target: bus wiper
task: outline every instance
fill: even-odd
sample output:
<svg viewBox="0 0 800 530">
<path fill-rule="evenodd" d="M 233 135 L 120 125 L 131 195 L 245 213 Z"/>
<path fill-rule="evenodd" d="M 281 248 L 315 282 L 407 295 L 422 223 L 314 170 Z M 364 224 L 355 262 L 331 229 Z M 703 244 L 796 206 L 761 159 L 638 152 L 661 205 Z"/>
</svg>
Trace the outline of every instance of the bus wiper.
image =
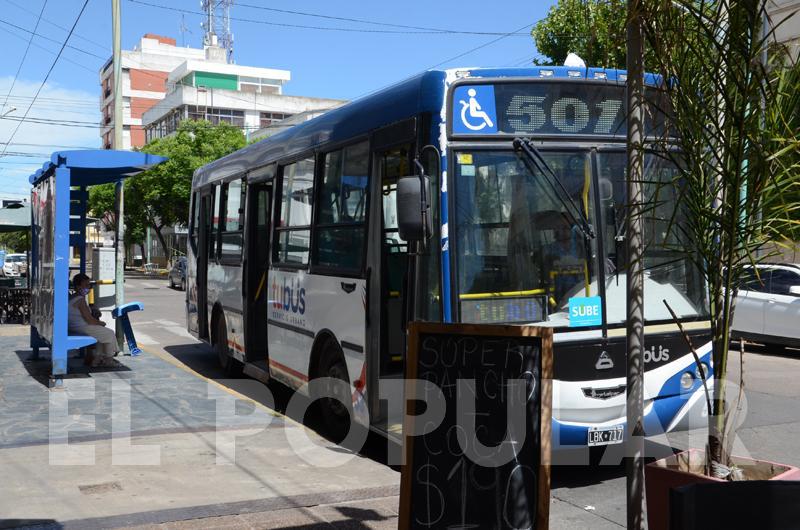
<svg viewBox="0 0 800 530">
<path fill-rule="evenodd" d="M 514 148 L 525 155 L 522 160 L 533 174 L 537 171 L 543 175 L 557 197 L 564 207 L 570 222 L 578 227 L 586 238 L 593 240 L 596 236 L 594 230 L 583 212 L 574 201 L 556 174 L 549 166 L 539 151 L 530 139 L 524 138 L 515 138 L 513 142 Z"/>
</svg>

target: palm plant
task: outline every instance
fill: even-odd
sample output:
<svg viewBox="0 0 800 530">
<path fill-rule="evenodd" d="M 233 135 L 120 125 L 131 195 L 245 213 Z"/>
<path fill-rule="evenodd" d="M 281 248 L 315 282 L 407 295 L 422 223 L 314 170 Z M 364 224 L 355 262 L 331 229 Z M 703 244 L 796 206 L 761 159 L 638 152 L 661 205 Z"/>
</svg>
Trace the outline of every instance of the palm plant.
<svg viewBox="0 0 800 530">
<path fill-rule="evenodd" d="M 761 251 L 768 242 L 790 235 L 798 207 L 799 146 L 797 111 L 800 75 L 797 65 L 786 64 L 784 56 L 774 53 L 767 55 L 772 33 L 764 28 L 766 0 L 654 0 L 645 3 L 645 38 L 656 63 L 656 72 L 663 77 L 663 89 L 650 103 L 668 115 L 661 136 L 647 146 L 679 167 L 678 176 L 672 183 L 684 213 L 671 226 L 683 252 L 692 257 L 707 282 L 712 335 L 714 377 L 707 451 L 709 473 L 721 478 L 730 476 L 733 437 L 729 431 L 734 407 L 726 404 L 726 379 L 736 290 L 750 267 L 769 256 Z"/>
</svg>

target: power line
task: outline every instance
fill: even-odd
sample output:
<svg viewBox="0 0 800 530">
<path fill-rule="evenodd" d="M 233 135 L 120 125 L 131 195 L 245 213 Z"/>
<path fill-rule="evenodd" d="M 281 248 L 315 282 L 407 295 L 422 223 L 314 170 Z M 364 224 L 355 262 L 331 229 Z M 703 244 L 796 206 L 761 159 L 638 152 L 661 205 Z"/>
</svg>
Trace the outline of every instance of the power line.
<svg viewBox="0 0 800 530">
<path fill-rule="evenodd" d="M 31 34 L 19 65 L 7 94 L 6 95 L 5 100 L 1 108 L 5 107 L 11 94 L 12 93 L 19 75 L 24 64 L 31 46 L 35 33 L 38 28 L 40 22 L 48 0 L 44 0 L 35 25 L 34 30 Z"/>
<path fill-rule="evenodd" d="M 96 122 L 68 120 L 60 120 L 43 118 L 29 117 L 23 117 L 5 116 L 0 118 L 0 120 L 4 120 L 15 121 L 20 123 L 25 122 L 33 124 L 44 124 L 48 125 L 87 128 L 104 128 L 104 126 Z"/>
<path fill-rule="evenodd" d="M 492 40 L 445 60 L 438 63 L 430 67 L 429 69 L 433 69 L 450 62 L 481 49 L 491 45 L 497 42 L 515 34 L 523 30 L 524 29 L 533 25 L 532 23 L 528 23 L 513 31 L 500 36 Z"/>
<path fill-rule="evenodd" d="M 61 44 L 61 42 L 55 39 L 46 36 L 41 34 L 36 33 L 36 28 L 32 31 L 15 24 L 9 22 L 4 20 L 0 19 L 0 23 L 7 25 L 19 30 L 30 34 L 33 36 L 37 36 L 45 40 L 56 43 Z M 107 58 L 94 53 L 76 46 L 70 45 L 68 44 L 66 47 L 80 52 L 103 60 L 107 60 Z M 37 23 L 37 29 L 38 27 L 38 21 Z"/>
<path fill-rule="evenodd" d="M 88 71 L 96 74 L 97 70 L 70 59 L 64 56 L 63 60 L 75 65 Z M 7 28 L 0 26 L 0 31 L 4 31 L 9 34 L 15 37 L 27 42 L 28 38 L 18 35 L 11 30 Z M 36 47 L 52 55 L 56 55 L 56 52 L 34 42 L 32 46 Z"/>
<path fill-rule="evenodd" d="M 415 26 L 381 22 L 363 19 L 342 17 L 305 12 L 281 9 L 242 3 L 237 0 L 236 5 L 242 7 L 282 13 L 333 20 L 352 22 L 380 26 L 419 30 L 429 33 L 461 34 L 464 35 L 501 35 L 504 33 L 496 32 L 474 31 L 468 31 L 447 29 Z"/>
<path fill-rule="evenodd" d="M 405 30 L 382 30 L 372 29 L 319 26 L 271 22 L 262 20 L 249 19 L 237 17 L 230 17 L 230 20 L 280 27 L 320 30 L 323 31 L 335 31 L 357 33 L 390 34 L 399 34 L 403 35 L 414 34 L 447 35 L 501 35 L 503 34 L 492 32 L 470 32 L 464 31 L 442 30 L 411 31 Z M 204 13 L 196 11 L 150 3 L 140 0 L 128 0 L 129 2 L 156 8 L 183 13 L 204 16 Z M 519 34 L 519 36 L 530 36 L 526 34 Z"/>
<path fill-rule="evenodd" d="M 57 103 L 63 103 L 87 106 L 96 106 L 96 101 L 92 99 L 74 98 L 64 98 L 48 97 L 42 96 L 37 99 L 40 101 L 47 101 Z M 8 98 L 11 99 L 24 99 L 29 100 L 34 98 L 32 96 L 18 95 L 13 95 Z"/>
<path fill-rule="evenodd" d="M 95 149 L 98 147 L 82 146 L 69 145 L 49 144 L 27 143 L 16 143 L 10 144 L 6 142 L 0 142 L 0 145 L 10 145 L 24 147 L 53 147 L 69 149 Z"/>
<path fill-rule="evenodd" d="M 49 157 L 51 153 L 38 153 L 22 152 L 11 151 L 0 154 L 0 158 L 4 157 L 35 158 Z"/>
<path fill-rule="evenodd" d="M 13 140 L 22 124 L 28 116 L 31 109 L 45 85 L 63 52 L 74 30 L 81 18 L 88 4 L 89 0 L 85 0 L 82 7 L 57 55 L 44 78 L 26 111 L 21 121 L 20 120 L 11 135 L 0 156 L 4 156 L 7 150 L 9 144 L 13 142 Z"/>
<path fill-rule="evenodd" d="M 84 35 L 75 32 L 73 36 L 78 37 L 90 43 L 91 43 L 107 52 L 109 51 L 107 44 L 99 43 Z M 35 15 L 36 13 L 11 0 L 6 0 L 4 1 L 22 11 Z M 65 27 L 46 18 L 41 18 L 42 21 L 51 25 L 64 31 L 69 31 L 69 28 Z"/>
<path fill-rule="evenodd" d="M 522 30 L 523 29 L 532 25 L 532 23 L 528 23 L 520 28 L 514 30 L 488 42 L 455 56 L 440 62 L 433 66 L 417 72 L 413 75 L 419 75 L 429 70 L 435 69 L 437 67 L 464 56 L 495 43 Z M 368 95 L 373 94 L 393 85 L 395 83 L 391 83 L 367 92 L 365 92 L 352 99 L 354 100 L 359 99 Z"/>
</svg>

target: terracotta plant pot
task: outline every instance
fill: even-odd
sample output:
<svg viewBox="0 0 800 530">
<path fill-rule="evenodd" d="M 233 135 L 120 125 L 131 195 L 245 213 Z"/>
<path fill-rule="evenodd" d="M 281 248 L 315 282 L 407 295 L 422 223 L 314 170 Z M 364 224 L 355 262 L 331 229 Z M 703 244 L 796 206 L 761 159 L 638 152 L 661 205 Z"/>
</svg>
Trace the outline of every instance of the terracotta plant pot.
<svg viewBox="0 0 800 530">
<path fill-rule="evenodd" d="M 648 464 L 645 468 L 646 499 L 649 530 L 669 530 L 669 493 L 672 488 L 698 483 L 721 482 L 726 481 L 704 475 L 705 457 L 704 451 L 691 449 Z M 800 480 L 800 468 L 766 461 L 762 461 L 733 457 L 734 463 L 744 470 L 747 480 Z"/>
</svg>

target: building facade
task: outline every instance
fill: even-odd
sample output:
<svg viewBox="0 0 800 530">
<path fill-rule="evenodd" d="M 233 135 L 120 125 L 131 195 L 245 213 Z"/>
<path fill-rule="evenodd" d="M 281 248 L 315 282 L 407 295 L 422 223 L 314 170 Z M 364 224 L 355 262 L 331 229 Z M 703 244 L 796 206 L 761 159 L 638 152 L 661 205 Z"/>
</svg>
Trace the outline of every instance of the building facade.
<svg viewBox="0 0 800 530">
<path fill-rule="evenodd" d="M 768 4 L 768 11 L 775 33 L 775 37 L 777 41 L 785 46 L 794 60 L 800 59 L 800 0 L 771 0 Z"/>
<path fill-rule="evenodd" d="M 174 133 L 180 122 L 187 119 L 206 120 L 215 123 L 225 122 L 240 128 L 250 137 L 250 133 L 269 126 L 295 115 L 310 112 L 320 112 L 344 104 L 342 100 L 283 95 L 283 85 L 290 80 L 290 71 L 222 63 L 212 63 L 207 61 L 187 60 L 170 73 L 166 81 L 167 91 L 162 103 L 146 111 L 142 118 L 146 142 Z"/>
<path fill-rule="evenodd" d="M 147 33 L 132 50 L 123 50 L 121 54 L 121 93 L 123 109 L 123 146 L 114 146 L 114 76 L 112 59 L 107 62 L 100 71 L 102 126 L 101 130 L 102 146 L 107 149 L 125 149 L 140 148 L 152 139 L 171 134 L 183 119 L 205 119 L 213 123 L 226 122 L 240 127 L 247 133 L 270 125 L 295 114 L 311 111 L 321 111 L 340 105 L 344 101 L 337 100 L 283 95 L 283 85 L 291 79 L 291 73 L 286 70 L 251 67 L 227 63 L 225 50 L 216 46 L 207 45 L 202 49 L 177 46 L 175 39 Z"/>
<path fill-rule="evenodd" d="M 175 39 L 146 33 L 140 40 L 139 44 L 132 50 L 121 50 L 121 63 L 122 77 L 121 88 L 123 104 L 123 146 L 114 146 L 114 100 L 115 102 L 113 64 L 111 58 L 102 68 L 100 74 L 101 93 L 100 102 L 102 117 L 101 130 L 102 146 L 107 149 L 122 149 L 141 148 L 145 143 L 145 137 L 142 121 L 143 114 L 164 99 L 166 92 L 166 81 L 169 73 L 189 59 L 203 60 L 206 56 L 205 50 L 177 47 Z"/>
</svg>

